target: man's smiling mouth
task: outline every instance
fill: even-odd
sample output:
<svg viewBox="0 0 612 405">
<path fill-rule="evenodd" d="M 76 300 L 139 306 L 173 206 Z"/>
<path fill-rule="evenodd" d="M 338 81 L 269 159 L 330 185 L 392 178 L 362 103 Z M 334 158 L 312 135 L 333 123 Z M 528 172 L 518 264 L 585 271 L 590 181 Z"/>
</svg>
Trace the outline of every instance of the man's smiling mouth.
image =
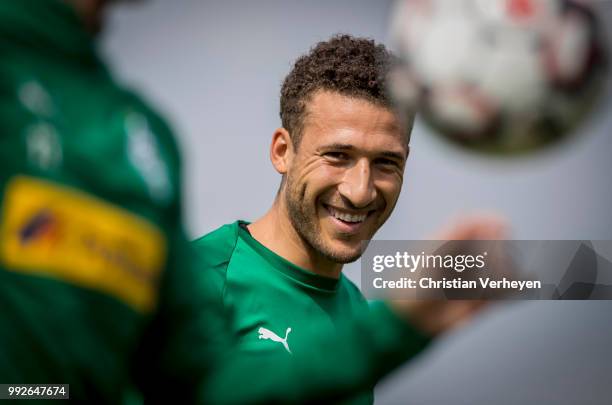
<svg viewBox="0 0 612 405">
<path fill-rule="evenodd" d="M 366 219 L 374 210 L 370 210 L 366 212 L 357 213 L 353 212 L 344 211 L 334 207 L 324 204 L 324 206 L 332 217 L 346 223 L 351 224 L 359 224 L 365 221 Z"/>
</svg>

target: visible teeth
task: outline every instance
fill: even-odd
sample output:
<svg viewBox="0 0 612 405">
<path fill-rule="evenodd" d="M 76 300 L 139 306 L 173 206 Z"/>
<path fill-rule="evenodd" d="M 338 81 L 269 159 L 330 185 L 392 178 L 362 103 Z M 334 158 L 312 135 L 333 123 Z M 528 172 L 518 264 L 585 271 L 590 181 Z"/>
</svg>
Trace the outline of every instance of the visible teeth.
<svg viewBox="0 0 612 405">
<path fill-rule="evenodd" d="M 341 212 L 331 207 L 329 207 L 329 212 L 330 212 L 332 216 L 345 222 L 356 223 L 362 222 L 366 219 L 367 215 L 367 214 L 354 215 L 346 213 Z"/>
</svg>

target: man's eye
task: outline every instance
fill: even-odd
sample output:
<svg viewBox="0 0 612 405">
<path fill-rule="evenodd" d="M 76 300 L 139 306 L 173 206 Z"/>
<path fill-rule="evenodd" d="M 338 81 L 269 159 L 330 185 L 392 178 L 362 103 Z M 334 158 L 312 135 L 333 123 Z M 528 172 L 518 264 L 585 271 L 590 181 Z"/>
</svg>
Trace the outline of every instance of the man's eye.
<svg viewBox="0 0 612 405">
<path fill-rule="evenodd" d="M 387 167 L 399 167 L 399 164 L 395 161 L 390 159 L 382 158 L 378 158 L 380 159 L 376 159 L 375 163 L 382 166 Z"/>
<path fill-rule="evenodd" d="M 348 155 L 346 153 L 342 152 L 327 152 L 323 155 L 327 158 L 334 161 L 344 161 L 348 159 Z"/>
</svg>

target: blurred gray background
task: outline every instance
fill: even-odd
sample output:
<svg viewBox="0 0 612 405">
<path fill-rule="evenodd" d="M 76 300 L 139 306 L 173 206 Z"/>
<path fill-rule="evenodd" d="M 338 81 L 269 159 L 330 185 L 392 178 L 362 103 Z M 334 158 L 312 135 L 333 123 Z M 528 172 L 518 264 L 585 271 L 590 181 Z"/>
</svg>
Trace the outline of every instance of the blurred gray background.
<svg viewBox="0 0 612 405">
<path fill-rule="evenodd" d="M 279 126 L 278 99 L 281 83 L 296 58 L 316 43 L 339 31 L 387 41 L 386 25 L 392 4 L 390 0 L 261 0 L 257 1 L 151 0 L 137 4 L 119 5 L 110 10 L 108 31 L 103 35 L 102 50 L 121 79 L 150 99 L 170 120 L 177 132 L 185 158 L 187 228 L 193 238 L 239 218 L 253 220 L 269 209 L 280 180 L 268 160 L 268 147 L 274 129 Z M 378 385 L 376 404 L 612 404 L 612 302 L 526 302 L 494 306 L 467 328 L 443 337 L 426 353 Z M 421 239 L 452 218 L 464 213 L 485 210 L 502 214 L 511 221 L 514 239 L 612 239 L 612 102 L 608 99 L 572 140 L 546 153 L 514 160 L 496 160 L 474 156 L 443 143 L 418 122 L 412 136 L 412 151 L 406 170 L 405 185 L 394 215 L 377 235 L 378 239 Z M 346 273 L 359 284 L 359 262 L 346 267 Z M 612 1 L 599 1 L 607 22 L 612 16 Z"/>
</svg>

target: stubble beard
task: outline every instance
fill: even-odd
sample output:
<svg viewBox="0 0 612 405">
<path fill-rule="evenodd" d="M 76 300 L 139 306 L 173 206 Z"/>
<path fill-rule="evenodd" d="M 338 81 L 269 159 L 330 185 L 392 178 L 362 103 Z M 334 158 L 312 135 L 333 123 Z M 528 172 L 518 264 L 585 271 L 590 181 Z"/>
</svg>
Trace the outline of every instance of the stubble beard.
<svg viewBox="0 0 612 405">
<path fill-rule="evenodd" d="M 339 264 L 344 264 L 353 262 L 360 258 L 362 254 L 361 249 L 354 253 L 345 254 L 335 251 L 322 240 L 320 227 L 318 223 L 317 206 L 309 207 L 305 201 L 306 189 L 306 185 L 296 186 L 289 176 L 285 185 L 285 201 L 290 221 L 294 229 L 302 241 L 312 250 L 326 259 Z"/>
</svg>

